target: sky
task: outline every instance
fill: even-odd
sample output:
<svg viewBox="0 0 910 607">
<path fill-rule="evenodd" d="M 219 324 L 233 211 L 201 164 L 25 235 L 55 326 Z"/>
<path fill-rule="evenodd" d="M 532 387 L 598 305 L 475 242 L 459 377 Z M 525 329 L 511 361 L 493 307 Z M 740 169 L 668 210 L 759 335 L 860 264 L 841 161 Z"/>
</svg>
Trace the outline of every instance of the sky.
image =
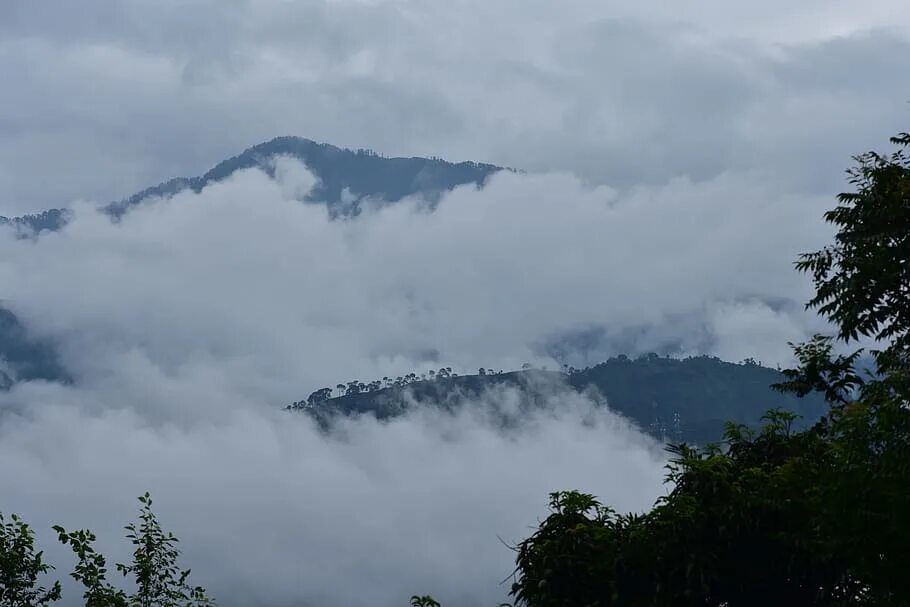
<svg viewBox="0 0 910 607">
<path fill-rule="evenodd" d="M 572 0 L 557 7 L 543 0 L 458 1 L 390 0 L 130 0 L 4 2 L 0 8 L 0 71 L 5 76 L 0 111 L 0 215 L 68 205 L 75 199 L 109 202 L 174 176 L 199 174 L 222 159 L 277 135 L 297 135 L 346 147 L 369 147 L 388 155 L 433 155 L 455 160 L 476 160 L 537 171 L 568 170 L 593 183 L 622 187 L 663 184 L 674 178 L 710 179 L 724 172 L 764 168 L 787 188 L 830 194 L 838 189 L 851 155 L 884 144 L 888 135 L 905 127 L 910 91 L 900 77 L 907 54 L 910 11 L 900 0 L 771 2 L 749 7 L 714 0 L 680 3 Z"/>
<path fill-rule="evenodd" d="M 93 528 L 113 561 L 128 558 L 120 529 L 135 514 L 134 496 L 151 491 L 164 524 L 181 538 L 187 564 L 223 605 L 403 606 L 411 594 L 430 593 L 451 605 L 494 605 L 504 599 L 513 555 L 504 544 L 521 540 L 545 514 L 548 491 L 575 488 L 594 493 L 621 511 L 646 509 L 663 491 L 665 453 L 626 421 L 557 383 L 546 388 L 549 407 L 506 433 L 489 421 L 489 406 L 518 400 L 511 391 L 484 394 L 452 418 L 419 411 L 390 423 L 354 419 L 329 437 L 279 408 L 320 387 L 449 365 L 460 371 L 549 363 L 576 336 L 602 336 L 571 362 L 590 365 L 610 355 L 662 349 L 777 365 L 792 362 L 788 345 L 826 327 L 803 307 L 812 285 L 791 268 L 796 255 L 828 243 L 832 230 L 819 219 L 842 189 L 851 155 L 887 145 L 887 137 L 906 128 L 910 85 L 900 79 L 910 47 L 910 11 L 900 2 L 772 1 L 749 7 L 712 0 L 685 3 L 395 0 L 67 2 L 0 2 L 0 216 L 65 206 L 75 213 L 66 229 L 31 240 L 0 228 L 0 299 L 34 335 L 54 342 L 75 383 L 22 382 L 0 395 L 0 512 L 18 512 L 31 521 L 61 578 L 72 564 L 50 534 L 50 524 Z M 252 168 L 202 190 L 144 204 L 114 224 L 95 207 L 171 177 L 197 174 L 251 145 L 283 134 L 392 154 L 490 162 L 527 171 L 495 175 L 484 189 L 456 188 L 431 212 L 418 198 L 368 210 L 355 220 L 331 220 L 323 207 L 296 202 L 316 181 L 304 166 L 289 158 L 276 158 L 274 177 Z M 77 605 L 79 592 L 68 586 L 65 605 Z"/>
</svg>

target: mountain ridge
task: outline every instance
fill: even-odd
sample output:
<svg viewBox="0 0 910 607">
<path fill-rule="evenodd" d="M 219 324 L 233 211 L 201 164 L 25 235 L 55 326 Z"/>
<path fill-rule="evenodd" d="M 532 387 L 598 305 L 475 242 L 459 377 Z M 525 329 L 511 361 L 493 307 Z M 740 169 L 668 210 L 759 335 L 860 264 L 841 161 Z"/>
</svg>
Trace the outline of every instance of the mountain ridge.
<svg viewBox="0 0 910 607">
<path fill-rule="evenodd" d="M 770 385 L 785 380 L 781 372 L 748 359 L 740 363 L 732 363 L 710 356 L 671 358 L 651 353 L 634 358 L 621 355 L 584 369 L 565 367 L 560 371 L 529 367 L 508 372 L 480 369 L 477 374 L 461 375 L 446 367 L 423 376 L 412 374 L 365 383 L 356 380 L 315 391 L 305 399 L 293 403 L 285 408 L 310 414 L 325 430 L 340 418 L 368 415 L 384 420 L 402 416 L 415 407 L 430 406 L 452 414 L 467 402 L 481 400 L 491 389 L 514 388 L 521 397 L 523 411 L 532 410 L 560 395 L 570 393 L 587 394 L 597 403 L 619 413 L 656 438 L 702 444 L 721 440 L 726 422 L 730 421 L 756 427 L 769 409 L 781 407 L 801 415 L 803 425 L 814 423 L 828 408 L 821 395 L 812 394 L 802 398 L 776 392 Z"/>
<path fill-rule="evenodd" d="M 396 202 L 408 196 L 419 194 L 432 200 L 460 185 L 472 184 L 482 188 L 490 176 L 502 170 L 513 171 L 496 165 L 471 161 L 452 162 L 435 157 L 386 157 L 367 149 L 352 150 L 295 136 L 280 136 L 247 148 L 240 153 L 223 160 L 201 175 L 193 177 L 176 177 L 141 190 L 125 198 L 99 207 L 114 218 L 120 217 L 131 208 L 150 198 L 169 198 L 183 191 L 190 190 L 198 193 L 207 185 L 225 179 L 239 170 L 258 167 L 273 175 L 273 170 L 269 161 L 278 156 L 289 156 L 302 161 L 317 178 L 318 183 L 304 201 L 326 203 L 334 215 L 359 212 L 361 200 L 370 199 L 385 203 Z M 15 217 L 0 216 L 0 225 L 10 225 L 37 233 L 43 230 L 57 230 L 64 226 L 69 218 L 69 211 L 63 207 Z M 343 201 L 345 191 L 353 196 L 353 201 Z"/>
</svg>

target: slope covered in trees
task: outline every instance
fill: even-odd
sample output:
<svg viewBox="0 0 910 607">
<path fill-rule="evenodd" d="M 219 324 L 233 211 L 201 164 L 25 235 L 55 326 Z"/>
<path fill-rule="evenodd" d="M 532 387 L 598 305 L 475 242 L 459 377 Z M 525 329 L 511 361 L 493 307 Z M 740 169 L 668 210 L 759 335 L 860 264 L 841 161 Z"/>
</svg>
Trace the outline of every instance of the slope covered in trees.
<svg viewBox="0 0 910 607">
<path fill-rule="evenodd" d="M 425 404 L 451 410 L 494 389 L 504 386 L 515 388 L 530 408 L 558 389 L 568 388 L 581 392 L 593 389 L 614 410 L 633 420 L 644 430 L 659 438 L 703 444 L 721 439 L 726 420 L 755 426 L 770 407 L 783 406 L 795 411 L 807 422 L 814 422 L 827 410 L 824 401 L 819 395 L 801 399 L 790 395 L 782 396 L 770 386 L 785 379 L 781 373 L 748 360 L 740 364 L 725 362 L 713 357 L 667 358 L 652 354 L 634 359 L 620 356 L 586 369 L 564 369 L 560 372 L 535 369 L 506 372 L 483 369 L 478 373 L 460 376 L 445 368 L 420 376 L 413 374 L 366 383 L 354 381 L 315 391 L 307 398 L 292 404 L 289 408 L 308 412 L 326 426 L 335 416 L 369 414 L 384 419 L 403 414 L 412 406 Z"/>
</svg>

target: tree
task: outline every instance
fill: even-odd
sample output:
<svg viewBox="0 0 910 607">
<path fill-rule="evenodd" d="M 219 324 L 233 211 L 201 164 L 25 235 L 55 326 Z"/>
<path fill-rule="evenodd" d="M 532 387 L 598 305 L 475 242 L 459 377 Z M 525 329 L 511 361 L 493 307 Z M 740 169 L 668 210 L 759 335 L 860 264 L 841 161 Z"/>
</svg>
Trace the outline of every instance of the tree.
<svg viewBox="0 0 910 607">
<path fill-rule="evenodd" d="M 129 604 L 136 607 L 157 607 L 206 606 L 212 602 L 202 587 L 190 587 L 187 581 L 191 571 L 178 569 L 177 560 L 180 553 L 176 546 L 179 540 L 171 533 L 164 533 L 151 508 L 153 499 L 146 493 L 138 498 L 141 505 L 139 525 L 131 524 L 126 527 L 128 537 L 134 546 L 133 560 L 129 565 L 117 564 L 117 568 L 124 576 L 133 574 L 137 588 L 136 593 L 130 597 Z"/>
<path fill-rule="evenodd" d="M 29 526 L 16 515 L 12 514 L 8 522 L 0 512 L 0 607 L 43 607 L 60 599 L 61 587 L 59 582 L 54 582 L 49 589 L 39 584 L 39 579 L 53 568 L 43 561 L 43 551 L 36 551 L 34 541 L 34 533 Z"/>
<path fill-rule="evenodd" d="M 87 530 L 68 532 L 60 526 L 54 527 L 60 541 L 70 546 L 79 560 L 71 576 L 85 586 L 84 598 L 88 607 L 208 607 L 214 603 L 207 595 L 204 587 L 192 586 L 187 583 L 191 570 L 179 568 L 177 562 L 180 552 L 175 545 L 180 541 L 171 533 L 163 531 L 152 509 L 152 499 L 147 492 L 138 498 L 140 505 L 139 523 L 126 525 L 127 537 L 134 546 L 133 557 L 131 564 L 117 564 L 116 569 L 125 576 L 132 576 L 137 590 L 131 595 L 110 585 L 106 579 L 106 561 L 92 546 L 96 536 Z"/>
<path fill-rule="evenodd" d="M 856 157 L 858 166 L 848 174 L 857 191 L 839 195 L 839 206 L 824 216 L 838 228 L 833 245 L 801 257 L 795 267 L 812 275 L 817 293 L 806 305 L 828 319 L 838 330 L 835 337 L 818 336 L 794 348 L 800 367 L 785 371 L 786 380 L 776 387 L 801 396 L 817 391 L 823 393 L 831 409 L 817 424 L 804 431 L 794 431 L 795 415 L 772 410 L 760 431 L 728 423 L 724 444 L 697 449 L 684 444 L 672 445 L 668 476 L 672 489 L 647 513 L 619 515 L 586 493 L 568 492 L 551 494 L 551 513 L 531 536 L 517 546 L 516 579 L 511 592 L 519 603 L 536 607 L 597 605 L 700 606 L 819 605 L 910 605 L 910 578 L 904 571 L 910 559 L 910 330 L 910 164 L 904 154 L 910 135 L 902 134 L 891 140 L 901 149 L 888 156 L 871 153 Z M 874 371 L 856 369 L 861 352 L 835 354 L 835 341 L 848 345 L 862 338 L 877 339 Z"/>
<path fill-rule="evenodd" d="M 518 578 L 512 590 L 517 602 L 528 605 L 590 605 L 720 606 L 889 604 L 907 590 L 895 560 L 868 558 L 876 555 L 901 556 L 907 548 L 890 549 L 881 537 L 859 543 L 859 519 L 879 517 L 896 502 L 880 504 L 869 517 L 850 511 L 854 481 L 837 479 L 845 470 L 839 463 L 839 449 L 850 446 L 848 440 L 830 441 L 821 431 L 792 432 L 793 415 L 774 411 L 760 434 L 732 425 L 728 428 L 726 452 L 716 447 L 700 449 L 676 445 L 669 475 L 674 489 L 647 513 L 619 515 L 590 496 L 573 491 L 551 495 L 552 513 L 518 549 Z M 891 529 L 906 540 L 906 530 Z"/>
<path fill-rule="evenodd" d="M 890 139 L 899 149 L 888 156 L 872 152 L 855 157 L 858 166 L 847 172 L 857 191 L 839 194 L 839 206 L 825 214 L 825 220 L 839 228 L 833 244 L 813 253 L 804 254 L 797 263 L 797 268 L 812 275 L 817 293 L 807 304 L 838 326 L 838 339 L 855 342 L 860 336 L 871 337 L 888 343 L 886 349 L 874 352 L 880 368 L 905 371 L 910 363 L 910 307 L 906 304 L 910 298 L 910 161 L 904 151 L 910 143 L 910 134 L 903 133 Z"/>
<path fill-rule="evenodd" d="M 130 604 L 127 595 L 107 582 L 106 576 L 107 572 L 105 557 L 94 549 L 95 536 L 90 530 L 80 530 L 68 533 L 61 525 L 52 527 L 58 534 L 58 538 L 60 542 L 71 547 L 78 560 L 74 570 L 70 575 L 84 586 L 85 590 L 83 597 L 86 607 L 126 607 Z"/>
</svg>

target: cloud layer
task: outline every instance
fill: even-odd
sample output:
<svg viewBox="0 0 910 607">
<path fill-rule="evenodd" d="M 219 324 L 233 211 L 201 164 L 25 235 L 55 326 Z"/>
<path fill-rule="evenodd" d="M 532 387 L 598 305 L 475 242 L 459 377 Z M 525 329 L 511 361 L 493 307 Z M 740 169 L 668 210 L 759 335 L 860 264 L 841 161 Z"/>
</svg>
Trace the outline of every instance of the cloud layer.
<svg viewBox="0 0 910 607">
<path fill-rule="evenodd" d="M 798 307 L 809 295 L 807 280 L 790 270 L 797 253 L 822 245 L 830 235 L 819 219 L 827 199 L 776 193 L 761 174 L 727 174 L 703 183 L 680 178 L 660 187 L 640 187 L 621 194 L 607 187 L 589 188 L 570 175 L 497 175 L 484 190 L 462 187 L 448 195 L 433 213 L 416 200 L 369 212 L 354 221 L 330 221 L 323 206 L 300 204 L 293 198 L 313 185 L 312 177 L 297 163 L 280 159 L 277 181 L 253 169 L 196 194 L 184 192 L 169 203 L 147 204 L 114 225 L 88 207 L 79 207 L 76 219 L 62 233 L 43 235 L 37 244 L 14 239 L 10 230 L 0 244 L 0 275 L 9 305 L 37 331 L 64 338 L 68 366 L 78 375 L 90 376 L 129 354 L 147 357 L 167 374 L 186 364 L 229 363 L 240 377 L 262 377 L 287 399 L 306 389 L 357 377 L 364 379 L 412 370 L 416 365 L 441 363 L 465 370 L 479 367 L 516 368 L 524 361 L 545 359 L 563 336 L 603 327 L 608 336 L 583 363 L 597 362 L 605 355 L 674 348 L 680 354 L 711 352 L 736 361 L 751 355 L 770 363 L 788 361 L 787 339 L 801 339 L 813 320 Z M 611 346 L 610 334 L 643 328 L 639 341 L 625 337 Z M 278 385 L 278 378 L 294 378 L 295 385 Z"/>
<path fill-rule="evenodd" d="M 620 509 L 644 509 L 661 491 L 663 455 L 656 446 L 605 410 L 593 414 L 589 400 L 554 388 L 551 411 L 506 434 L 490 425 L 479 402 L 454 419 L 418 414 L 386 424 L 360 420 L 335 437 L 319 436 L 304 418 L 278 409 L 314 389 L 354 378 L 366 380 L 432 366 L 514 368 L 526 361 L 555 364 L 548 354 L 587 333 L 588 358 L 672 345 L 682 353 L 712 352 L 731 359 L 787 360 L 786 342 L 807 336 L 816 322 L 799 308 L 809 286 L 789 269 L 794 255 L 829 238 L 818 218 L 825 199 L 781 194 L 760 173 L 728 173 L 707 181 L 684 179 L 622 191 L 588 186 L 569 174 L 497 174 L 482 191 L 466 186 L 444 196 L 433 212 L 418 199 L 369 210 L 354 220 L 329 220 L 324 206 L 296 201 L 315 181 L 295 160 L 277 159 L 275 179 L 251 169 L 201 191 L 146 203 L 115 224 L 88 205 L 76 206 L 75 219 L 60 231 L 26 241 L 0 229 L 0 280 L 8 305 L 35 334 L 56 342 L 76 383 L 68 386 L 24 382 L 0 397 L 0 473 L 5 510 L 20 512 L 45 531 L 51 523 L 94 527 L 115 558 L 124 558 L 117 531 L 133 512 L 132 498 L 148 488 L 159 498 L 161 516 L 184 540 L 189 564 L 223 604 L 401 605 L 413 592 L 432 592 L 454 604 L 492 604 L 502 598 L 513 555 L 496 540 L 518 541 L 543 514 L 547 491 L 574 487 L 595 493 Z M 509 403 L 514 393 L 488 394 L 485 400 Z M 68 560 L 56 548 L 50 553 L 64 571 Z"/>
<path fill-rule="evenodd" d="M 261 410 L 260 404 L 238 398 L 204 426 L 152 425 L 136 411 L 91 412 L 85 403 L 61 403 L 73 395 L 35 394 L 26 389 L 12 398 L 36 403 L 23 418 L 4 418 L 0 424 L 0 480 L 4 487 L 4 508 L 22 513 L 40 529 L 39 537 L 62 576 L 73 560 L 54 544 L 49 524 L 95 528 L 101 547 L 115 562 L 130 558 L 120 528 L 135 514 L 134 496 L 152 490 L 162 522 L 182 539 L 185 563 L 193 567 L 195 582 L 205 584 L 221 605 L 403 605 L 411 594 L 431 592 L 452 604 L 485 605 L 505 598 L 513 554 L 498 541 L 518 542 L 545 511 L 546 492 L 581 485 L 626 510 L 646 507 L 660 491 L 661 455 L 655 446 L 606 412 L 590 413 L 588 404 L 568 393 L 555 395 L 560 412 L 530 421 L 507 437 L 481 417 L 482 405 L 467 409 L 457 418 L 413 416 L 382 425 L 370 420 L 349 423 L 338 438 L 320 436 L 305 416 Z M 184 378 L 179 385 L 182 393 L 209 392 L 204 377 Z M 139 383 L 116 393 L 123 399 L 140 394 L 145 386 Z M 67 587 L 65 604 L 78 604 L 79 590 Z M 509 394 L 489 395 L 501 403 Z"/>
<path fill-rule="evenodd" d="M 187 561 L 223 604 L 401 606 L 412 593 L 432 592 L 448 604 L 492 605 L 502 598 L 513 555 L 496 539 L 519 540 L 544 512 L 547 491 L 577 486 L 622 509 L 643 509 L 661 492 L 662 453 L 623 421 L 554 386 L 553 408 L 507 434 L 489 424 L 480 401 L 453 419 L 419 413 L 384 424 L 359 419 L 331 438 L 277 408 L 323 386 L 440 366 L 514 368 L 527 361 L 554 365 L 554 353 L 579 366 L 612 354 L 659 350 L 787 363 L 787 340 L 801 340 L 821 326 L 801 309 L 810 287 L 790 266 L 797 253 L 819 247 L 831 234 L 818 218 L 840 188 L 848 159 L 905 127 L 907 87 L 899 78 L 910 46 L 910 14 L 900 1 L 810 0 L 796 9 L 778 0 L 750 9 L 717 0 L 653 7 L 641 2 L 350 0 L 237 0 L 5 3 L 0 8 L 0 216 L 72 204 L 76 218 L 63 230 L 31 242 L 0 228 L 0 296 L 33 333 L 56 342 L 74 385 L 22 383 L 0 396 L 0 508 L 20 512 L 38 527 L 62 576 L 69 562 L 47 533 L 50 523 L 93 527 L 114 560 L 126 558 L 119 530 L 134 511 L 133 496 L 151 489 L 164 523 L 184 539 Z M 197 174 L 248 145 L 285 133 L 399 155 L 436 155 L 525 168 L 531 175 L 497 175 L 483 191 L 460 187 L 431 212 L 418 199 L 367 212 L 353 221 L 329 221 L 323 207 L 294 200 L 314 184 L 304 166 L 279 159 L 276 180 L 254 170 L 167 203 L 148 203 L 113 225 L 93 207 L 176 175 Z M 495 393 L 485 400 L 510 403 L 512 393 Z"/>
</svg>

